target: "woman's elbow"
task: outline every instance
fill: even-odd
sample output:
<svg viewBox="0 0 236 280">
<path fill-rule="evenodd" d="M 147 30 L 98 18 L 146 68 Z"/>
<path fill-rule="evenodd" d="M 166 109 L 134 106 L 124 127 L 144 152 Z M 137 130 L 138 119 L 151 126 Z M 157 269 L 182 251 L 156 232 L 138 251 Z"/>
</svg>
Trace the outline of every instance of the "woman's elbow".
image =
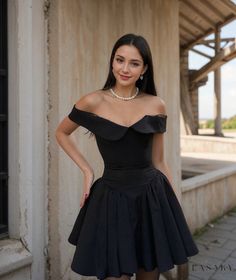
<svg viewBox="0 0 236 280">
<path fill-rule="evenodd" d="M 55 131 L 54 135 L 56 140 L 59 145 L 60 143 L 62 138 L 65 133 L 58 127 Z"/>
</svg>

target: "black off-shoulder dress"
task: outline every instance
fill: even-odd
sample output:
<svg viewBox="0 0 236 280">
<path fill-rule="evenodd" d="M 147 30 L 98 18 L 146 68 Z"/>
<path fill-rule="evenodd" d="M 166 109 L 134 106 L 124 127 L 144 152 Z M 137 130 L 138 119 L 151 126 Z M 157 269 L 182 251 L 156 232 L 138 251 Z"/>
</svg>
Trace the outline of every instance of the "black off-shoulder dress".
<svg viewBox="0 0 236 280">
<path fill-rule="evenodd" d="M 96 276 L 99 280 L 108 277 L 119 277 L 123 274 L 133 276 L 139 268 L 143 268 L 147 271 L 151 271 L 157 267 L 160 272 L 164 272 L 173 268 L 174 264 L 179 265 L 187 262 L 190 256 L 196 255 L 199 251 L 192 237 L 180 204 L 168 179 L 162 172 L 154 167 L 152 161 L 152 142 L 154 133 L 162 133 L 166 132 L 167 114 L 147 115 L 129 127 L 118 124 L 93 113 L 79 109 L 74 106 L 68 116 L 72 121 L 86 128 L 95 135 L 98 148 L 104 161 L 103 175 L 93 182 L 89 196 L 80 210 L 67 241 L 76 247 L 71 265 L 71 269 L 78 274 L 86 276 Z"/>
</svg>

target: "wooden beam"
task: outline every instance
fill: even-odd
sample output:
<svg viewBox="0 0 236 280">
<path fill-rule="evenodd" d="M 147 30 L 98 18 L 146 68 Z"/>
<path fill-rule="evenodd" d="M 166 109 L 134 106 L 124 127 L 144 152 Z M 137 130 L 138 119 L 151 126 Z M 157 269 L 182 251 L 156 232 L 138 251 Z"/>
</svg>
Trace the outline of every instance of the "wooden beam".
<svg viewBox="0 0 236 280">
<path fill-rule="evenodd" d="M 204 44 L 205 42 L 208 43 L 215 43 L 215 39 L 207 39 L 200 41 L 196 44 Z M 227 41 L 225 42 L 234 41 L 235 41 L 235 37 L 230 37 L 228 38 L 221 38 L 221 42 Z"/>
<path fill-rule="evenodd" d="M 183 19 L 194 28 L 199 30 L 200 33 L 205 32 L 205 29 L 197 23 L 195 22 L 186 15 L 184 14 L 180 11 L 179 16 L 180 14 L 180 18 L 184 18 Z M 181 19 L 180 20 L 181 23 Z"/>
<path fill-rule="evenodd" d="M 214 72 L 214 127 L 215 135 L 219 136 L 223 136 L 222 132 L 221 121 L 221 68 L 219 67 L 217 67 Z M 219 28 L 215 33 L 215 51 L 216 57 L 219 52 L 220 54 L 220 40 L 221 32 Z"/>
<path fill-rule="evenodd" d="M 207 43 L 202 43 L 203 45 L 207 47 L 215 50 L 215 47 L 210 45 L 210 43 L 205 42 Z M 192 50 L 192 49 L 191 48 L 191 50 Z"/>
<path fill-rule="evenodd" d="M 214 5 L 209 2 L 205 0 L 197 0 L 199 1 L 205 6 L 209 9 L 222 21 L 224 21 L 225 17 L 224 16 L 215 6 L 216 5 Z"/>
<path fill-rule="evenodd" d="M 212 27 L 210 28 L 215 28 L 215 22 L 212 20 L 205 14 L 195 6 L 192 3 L 185 1 L 184 0 L 183 4 L 189 7 L 194 13 L 195 14 L 196 14 L 200 17 Z"/>
<path fill-rule="evenodd" d="M 180 35 L 180 39 L 185 42 L 189 42 L 188 41 L 185 36 L 184 37 L 181 33 Z"/>
<path fill-rule="evenodd" d="M 203 44 L 207 47 L 213 49 L 215 49 L 214 46 L 211 46 L 210 43 L 208 44 Z"/>
<path fill-rule="evenodd" d="M 220 28 L 236 19 L 236 15 L 230 15 L 230 16 L 226 18 L 224 22 L 219 24 L 216 24 L 216 27 L 214 29 L 211 28 L 207 30 L 206 31 L 205 33 L 200 35 L 201 36 L 198 36 L 196 40 L 191 42 L 186 45 L 180 46 L 184 49 L 182 50 L 186 50 L 186 51 L 191 49 L 194 45 L 200 41 L 214 32 L 215 32 L 215 30 L 217 26 Z"/>
<path fill-rule="evenodd" d="M 209 59 L 212 59 L 213 57 L 206 54 L 200 51 L 193 48 L 190 50 L 205 57 Z"/>
<path fill-rule="evenodd" d="M 201 44 L 207 47 L 215 50 L 215 47 L 210 44 L 213 43 L 214 43 L 214 39 L 212 40 L 205 40 L 204 42 L 204 40 L 196 44 L 197 45 Z M 225 47 L 228 43 L 233 41 L 234 42 L 236 38 L 224 38 L 226 39 L 221 39 L 221 42 L 226 42 L 226 44 L 222 47 Z"/>
<path fill-rule="evenodd" d="M 180 39 L 180 45 L 185 43 Z"/>
<path fill-rule="evenodd" d="M 235 58 L 236 56 L 236 40 L 235 43 L 219 52 L 217 55 L 215 55 L 213 59 L 192 75 L 190 77 L 190 81 L 191 83 L 195 83 L 205 77 L 209 72 L 213 71 L 217 68 L 224 64 L 233 58 Z"/>
<path fill-rule="evenodd" d="M 183 30 L 193 38 L 196 39 L 196 35 L 188 28 L 184 26 L 181 24 L 179 24 L 180 29 Z"/>
<path fill-rule="evenodd" d="M 189 37 L 191 36 L 191 38 L 193 37 L 189 34 L 183 29 L 180 29 L 179 27 L 179 34 L 183 36 L 184 36 L 184 37 L 188 43 L 190 39 L 191 40 Z"/>
<path fill-rule="evenodd" d="M 229 0 L 220 0 L 221 4 L 225 6 L 230 11 L 236 15 L 236 5 L 232 2 Z"/>
</svg>

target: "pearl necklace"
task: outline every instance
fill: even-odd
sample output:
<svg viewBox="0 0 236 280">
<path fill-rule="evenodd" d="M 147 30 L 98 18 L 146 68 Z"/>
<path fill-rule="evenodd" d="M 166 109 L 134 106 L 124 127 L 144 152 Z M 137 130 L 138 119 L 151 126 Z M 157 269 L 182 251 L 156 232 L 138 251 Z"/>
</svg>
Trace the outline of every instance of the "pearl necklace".
<svg viewBox="0 0 236 280">
<path fill-rule="evenodd" d="M 139 88 L 137 86 L 136 88 L 136 92 L 133 96 L 127 97 L 123 97 L 118 95 L 114 92 L 112 88 L 110 88 L 111 93 L 117 98 L 121 99 L 122 100 L 129 100 L 133 99 L 137 96 L 139 92 Z"/>
</svg>

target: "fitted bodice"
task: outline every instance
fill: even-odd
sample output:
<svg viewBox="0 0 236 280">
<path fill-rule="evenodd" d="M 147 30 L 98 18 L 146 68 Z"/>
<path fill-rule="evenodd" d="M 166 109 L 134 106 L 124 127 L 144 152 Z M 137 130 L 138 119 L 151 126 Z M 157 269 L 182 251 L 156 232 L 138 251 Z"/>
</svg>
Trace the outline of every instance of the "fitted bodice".
<svg viewBox="0 0 236 280">
<path fill-rule="evenodd" d="M 138 166 L 146 166 L 150 164 L 152 160 L 152 142 L 154 133 L 164 133 L 166 130 L 167 115 L 162 114 L 150 115 L 146 115 L 129 127 L 121 125 L 93 113 L 76 108 L 75 105 L 68 116 L 72 121 L 86 128 L 93 133 L 94 133 L 99 151 L 103 159 L 105 168 L 130 168 Z"/>
</svg>

